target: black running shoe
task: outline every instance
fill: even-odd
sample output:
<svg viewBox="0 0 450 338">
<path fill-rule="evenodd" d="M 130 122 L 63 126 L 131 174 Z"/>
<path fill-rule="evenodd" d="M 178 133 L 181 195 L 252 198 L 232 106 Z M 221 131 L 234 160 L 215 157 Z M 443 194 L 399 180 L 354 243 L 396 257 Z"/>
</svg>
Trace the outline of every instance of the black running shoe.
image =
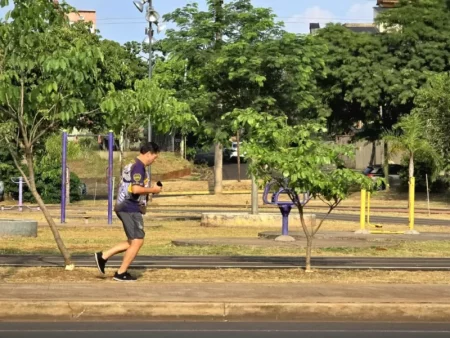
<svg viewBox="0 0 450 338">
<path fill-rule="evenodd" d="M 94 254 L 96 263 L 99 271 L 101 274 L 105 274 L 105 266 L 107 262 L 107 260 L 103 259 L 102 256 L 102 252 L 98 252 Z"/>
<path fill-rule="evenodd" d="M 116 272 L 113 278 L 113 280 L 123 282 L 134 282 L 137 280 L 136 278 L 132 276 L 127 272 L 120 274 L 117 273 L 119 272 Z"/>
</svg>

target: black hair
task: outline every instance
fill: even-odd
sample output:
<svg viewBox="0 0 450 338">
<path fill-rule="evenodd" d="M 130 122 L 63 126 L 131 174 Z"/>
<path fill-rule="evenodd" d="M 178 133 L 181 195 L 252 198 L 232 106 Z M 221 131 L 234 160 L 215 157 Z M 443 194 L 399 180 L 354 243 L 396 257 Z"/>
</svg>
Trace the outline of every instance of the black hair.
<svg viewBox="0 0 450 338">
<path fill-rule="evenodd" d="M 148 142 L 144 144 L 143 144 L 140 149 L 140 154 L 145 154 L 149 152 L 153 154 L 156 154 L 160 153 L 160 147 L 154 142 Z"/>
</svg>

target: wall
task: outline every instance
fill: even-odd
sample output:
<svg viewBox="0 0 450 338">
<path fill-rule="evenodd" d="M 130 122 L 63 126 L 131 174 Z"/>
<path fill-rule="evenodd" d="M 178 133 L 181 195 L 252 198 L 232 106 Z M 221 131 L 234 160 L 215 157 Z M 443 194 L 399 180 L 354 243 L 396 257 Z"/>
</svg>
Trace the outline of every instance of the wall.
<svg viewBox="0 0 450 338">
<path fill-rule="evenodd" d="M 384 157 L 384 147 L 382 141 L 378 141 L 374 143 L 363 140 L 358 141 L 353 143 L 351 141 L 352 137 L 346 135 L 336 136 L 336 143 L 342 145 L 354 145 L 355 149 L 355 156 L 353 159 L 345 158 L 346 167 L 354 169 L 362 170 L 368 166 L 371 162 L 372 156 L 373 158 L 372 164 L 382 164 Z M 403 156 L 403 154 L 398 154 L 390 157 L 390 163 L 400 164 Z"/>
</svg>

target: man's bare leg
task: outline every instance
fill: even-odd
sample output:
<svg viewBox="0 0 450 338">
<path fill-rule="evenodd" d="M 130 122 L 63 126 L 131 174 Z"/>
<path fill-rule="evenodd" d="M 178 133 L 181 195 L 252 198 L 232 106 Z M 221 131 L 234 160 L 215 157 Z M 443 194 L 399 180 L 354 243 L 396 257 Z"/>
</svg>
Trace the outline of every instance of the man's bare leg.
<svg viewBox="0 0 450 338">
<path fill-rule="evenodd" d="M 126 272 L 133 261 L 137 255 L 144 242 L 144 239 L 135 239 L 130 241 L 131 243 L 124 256 L 122 264 L 119 269 L 117 273 L 122 274 Z"/>
<path fill-rule="evenodd" d="M 119 243 L 110 249 L 104 252 L 103 253 L 102 258 L 106 260 L 115 255 L 119 253 L 125 252 L 130 246 L 132 241 L 130 240 Z"/>
</svg>

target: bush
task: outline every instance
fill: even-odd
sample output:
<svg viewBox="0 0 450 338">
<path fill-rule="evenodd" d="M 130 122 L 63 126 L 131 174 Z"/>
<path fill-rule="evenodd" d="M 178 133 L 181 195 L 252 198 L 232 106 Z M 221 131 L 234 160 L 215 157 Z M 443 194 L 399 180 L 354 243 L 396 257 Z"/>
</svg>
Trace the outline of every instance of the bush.
<svg viewBox="0 0 450 338">
<path fill-rule="evenodd" d="M 62 165 L 35 165 L 35 173 L 36 187 L 44 202 L 45 203 L 56 204 L 61 202 L 61 181 Z M 70 173 L 70 202 L 81 201 L 81 190 L 82 182 L 75 173 Z M 23 201 L 26 202 L 36 203 L 36 202 L 28 187 L 24 183 L 23 192 Z M 10 191 L 12 197 L 16 200 L 18 200 L 18 185 L 15 184 Z"/>
<path fill-rule="evenodd" d="M 89 137 L 84 137 L 79 139 L 79 145 L 82 151 L 94 151 L 99 149 L 99 146 L 97 140 L 93 138 Z"/>
<path fill-rule="evenodd" d="M 62 169 L 61 158 L 62 140 L 60 135 L 55 134 L 47 138 L 45 144 L 45 148 L 40 157 L 36 154 L 36 160 L 34 165 L 35 175 L 35 181 L 37 190 L 45 203 L 61 203 L 61 177 Z M 19 177 L 20 174 L 16 168 L 10 166 L 4 180 L 6 188 L 6 192 L 10 194 L 13 199 L 18 200 L 19 194 L 19 188 L 17 184 L 11 182 L 10 177 Z M 81 190 L 80 188 L 82 184 L 79 178 L 75 173 L 70 173 L 70 201 L 73 202 L 81 200 Z M 80 145 L 74 142 L 68 142 L 68 158 L 76 158 L 82 155 Z M 24 182 L 23 191 L 23 202 L 37 203 L 27 185 Z M 26 174 L 29 170 L 24 165 L 23 169 Z M 0 155 L 0 160 L 4 159 Z M 5 160 L 9 160 L 5 155 Z"/>
</svg>

